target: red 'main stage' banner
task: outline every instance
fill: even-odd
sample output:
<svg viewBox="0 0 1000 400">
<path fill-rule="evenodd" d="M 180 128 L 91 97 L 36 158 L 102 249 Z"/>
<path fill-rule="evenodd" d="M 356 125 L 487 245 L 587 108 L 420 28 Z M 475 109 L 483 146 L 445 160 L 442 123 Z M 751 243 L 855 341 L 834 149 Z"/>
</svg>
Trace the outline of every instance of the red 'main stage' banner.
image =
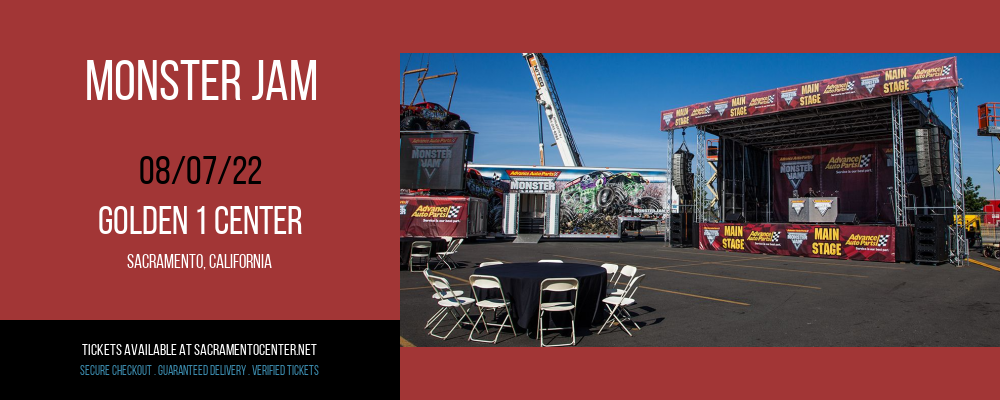
<svg viewBox="0 0 1000 400">
<path fill-rule="evenodd" d="M 661 112 L 661 130 L 666 130 L 777 112 L 894 95 L 906 94 L 957 87 L 958 82 L 955 56 L 945 59 L 901 67 L 891 68 L 806 83 L 691 105 Z"/>
<path fill-rule="evenodd" d="M 890 226 L 817 225 L 799 224 L 743 224 L 701 223 L 698 232 L 699 249 L 712 250 L 841 259 L 887 262 L 896 262 L 895 228 Z"/>
</svg>

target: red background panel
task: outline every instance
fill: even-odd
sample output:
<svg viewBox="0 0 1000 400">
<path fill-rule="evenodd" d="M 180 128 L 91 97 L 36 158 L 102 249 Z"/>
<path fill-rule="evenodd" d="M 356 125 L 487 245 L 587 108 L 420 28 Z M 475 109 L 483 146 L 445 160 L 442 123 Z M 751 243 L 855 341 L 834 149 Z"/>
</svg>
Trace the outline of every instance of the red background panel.
<svg viewBox="0 0 1000 400">
<path fill-rule="evenodd" d="M 392 212 L 397 183 L 386 179 L 398 169 L 392 118 L 398 92 L 398 58 L 400 52 L 516 52 L 530 49 L 545 52 L 980 52 L 994 13 L 973 2 L 882 4 L 851 0 L 829 5 L 805 2 L 603 4 L 459 2 L 455 1 L 397 5 L 381 2 L 225 2 L 4 4 L 0 17 L 4 46 L 0 160 L 3 172 L 0 278 L 0 319 L 296 319 L 399 318 Z M 481 384 L 465 367 L 442 382 L 429 360 L 465 363 L 478 358 L 500 371 L 515 371 L 519 392 L 595 396 L 603 388 L 621 394 L 619 383 L 656 396 L 783 395 L 801 397 L 905 395 L 970 397 L 988 389 L 996 349 L 580 349 L 563 349 L 400 349 L 400 396 L 408 398 L 432 397 L 428 381 L 453 393 L 469 393 Z M 235 59 L 241 63 L 243 101 L 85 101 L 85 60 Z M 206 205 L 296 205 L 302 208 L 303 236 L 101 236 L 95 223 L 101 205 Z M 213 185 L 141 185 L 136 166 L 142 156 L 261 156 L 260 186 Z M 253 101 L 257 59 L 318 61 L 318 102 Z M 129 270 L 123 265 L 128 252 L 217 252 L 271 253 L 274 270 Z M 739 29 L 751 20 L 775 24 L 773 40 L 740 40 Z M 843 29 L 822 29 L 830 15 L 842 16 Z M 542 371 L 553 379 L 526 380 L 526 370 Z M 729 40 L 707 40 L 713 31 L 733 35 Z M 584 385 L 558 385 L 559 379 L 590 382 Z M 477 392 L 507 399 L 505 390 Z M 933 22 L 938 29 L 920 30 Z"/>
<path fill-rule="evenodd" d="M 0 319 L 397 319 L 394 260 L 374 254 L 381 225 L 384 244 L 392 246 L 390 228 L 379 220 L 379 187 L 388 203 L 396 183 L 385 179 L 398 163 L 389 134 L 382 143 L 372 131 L 384 95 L 369 86 L 380 80 L 394 86 L 396 51 L 358 39 L 350 10 L 327 4 L 206 3 L 198 2 L 151 5 L 123 2 L 94 4 L 70 3 L 58 7 L 18 6 L 5 10 L 5 56 L 6 86 L 3 93 L 5 194 L 4 273 Z M 169 72 L 182 91 L 176 100 L 86 100 L 86 61 L 91 58 L 102 72 L 104 60 L 143 60 L 237 60 L 240 65 L 241 100 L 202 101 L 199 64 L 194 67 L 193 100 L 186 100 L 187 66 Z M 302 235 L 217 235 L 212 228 L 215 206 L 295 205 L 301 208 Z M 188 206 L 188 235 L 104 235 L 99 232 L 99 207 Z M 127 253 L 197 253 L 213 253 L 270 253 L 274 269 L 181 270 L 127 269 Z M 317 101 L 250 100 L 257 92 L 258 63 L 265 59 L 265 85 L 269 78 L 271 60 L 282 60 L 286 89 L 292 86 L 290 60 L 317 61 Z M 175 184 L 142 184 L 138 176 L 141 156 L 170 156 L 172 177 L 182 156 L 218 156 L 212 184 L 188 184 L 183 174 Z M 227 156 L 261 157 L 260 185 L 233 185 L 238 168 L 230 164 L 223 184 L 215 184 Z M 198 234 L 197 207 L 206 206 L 206 235 Z M 361 293 L 378 292 L 364 308 L 352 305 Z M 209 83 L 209 94 L 221 95 L 220 83 Z M 213 65 L 208 74 L 219 79 L 221 65 Z M 205 178 L 210 163 L 203 161 L 202 174 Z M 239 177 L 246 180 L 252 167 Z"/>
</svg>

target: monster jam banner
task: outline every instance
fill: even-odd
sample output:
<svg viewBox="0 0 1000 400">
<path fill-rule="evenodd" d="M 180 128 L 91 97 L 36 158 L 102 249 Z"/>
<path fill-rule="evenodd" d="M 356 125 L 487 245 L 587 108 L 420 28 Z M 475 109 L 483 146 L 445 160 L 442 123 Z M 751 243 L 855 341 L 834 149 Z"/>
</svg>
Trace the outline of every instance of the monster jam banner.
<svg viewBox="0 0 1000 400">
<path fill-rule="evenodd" d="M 558 195 L 559 207 L 559 236 L 609 236 L 618 235 L 618 216 L 625 216 L 649 219 L 662 219 L 665 211 L 667 184 L 665 170 L 645 169 L 619 169 L 615 168 L 476 165 L 470 163 L 469 167 L 478 171 L 485 180 L 493 182 L 493 186 L 507 193 Z M 503 218 L 502 213 L 493 213 L 491 208 L 489 227 L 503 226 L 496 218 Z"/>
<path fill-rule="evenodd" d="M 468 199 L 460 197 L 428 197 L 400 196 L 400 237 L 465 237 L 467 232 Z"/>
<path fill-rule="evenodd" d="M 661 112 L 660 130 L 666 130 L 783 111 L 893 95 L 907 94 L 958 87 L 956 57 L 945 59 L 914 65 L 886 69 L 822 80 L 745 95 L 731 97 L 715 101 L 700 103 Z"/>
<path fill-rule="evenodd" d="M 442 133 L 401 134 L 400 145 L 400 189 L 411 189 L 462 190 L 463 186 L 465 155 L 465 142 L 466 134 Z"/>
<path fill-rule="evenodd" d="M 885 162 L 885 154 L 879 143 L 858 143 L 820 147 L 775 151 L 772 155 L 772 171 L 776 171 L 772 179 L 772 210 L 779 221 L 788 221 L 789 215 L 788 203 L 785 199 L 806 196 L 812 191 L 818 197 L 836 197 L 839 202 L 839 212 L 857 214 L 859 221 L 865 223 L 892 222 L 893 214 L 885 212 L 879 205 L 883 203 L 890 203 L 891 189 L 888 191 L 880 186 L 880 177 L 885 175 L 884 170 L 888 170 L 891 185 L 891 167 Z"/>
<path fill-rule="evenodd" d="M 790 224 L 731 224 L 701 223 L 699 230 L 699 248 L 703 250 L 717 250 L 754 253 L 885 262 L 895 262 L 895 228 L 879 226 L 849 226 Z"/>
</svg>

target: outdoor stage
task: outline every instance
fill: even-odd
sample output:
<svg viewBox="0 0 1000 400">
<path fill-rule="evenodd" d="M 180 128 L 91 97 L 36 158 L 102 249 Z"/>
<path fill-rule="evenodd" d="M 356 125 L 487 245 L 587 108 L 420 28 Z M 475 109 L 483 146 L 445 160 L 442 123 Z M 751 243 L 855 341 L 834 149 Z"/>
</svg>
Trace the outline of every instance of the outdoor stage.
<svg viewBox="0 0 1000 400">
<path fill-rule="evenodd" d="M 956 57 L 934 61 L 838 77 L 690 105 L 661 112 L 661 130 L 667 132 L 671 150 L 676 130 L 694 129 L 696 136 L 694 174 L 677 158 L 686 147 L 672 155 L 671 181 L 679 197 L 679 212 L 670 217 L 699 224 L 689 232 L 674 225 L 672 231 L 698 236 L 672 240 L 670 230 L 664 240 L 676 246 L 697 245 L 700 249 L 887 262 L 910 261 L 936 263 L 947 261 L 958 263 L 969 255 L 963 224 L 965 213 L 958 108 Z M 807 220 L 818 225 L 788 223 L 802 208 L 793 209 L 791 200 L 805 197 L 834 199 L 850 224 L 833 224 L 831 220 Z M 932 92 L 943 90 L 948 92 L 949 125 L 934 112 Z M 710 158 L 707 152 L 706 133 L 719 138 Z M 926 221 L 933 216 L 935 228 L 914 230 L 916 221 Z M 692 174 L 694 178 L 672 179 L 677 174 Z M 926 101 L 917 98 L 917 94 L 926 95 Z"/>
</svg>

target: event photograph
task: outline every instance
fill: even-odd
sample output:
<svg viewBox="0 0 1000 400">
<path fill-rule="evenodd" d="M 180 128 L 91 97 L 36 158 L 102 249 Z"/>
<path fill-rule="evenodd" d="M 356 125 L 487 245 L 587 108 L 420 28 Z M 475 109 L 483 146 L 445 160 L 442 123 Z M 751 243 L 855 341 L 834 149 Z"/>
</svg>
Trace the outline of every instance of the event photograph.
<svg viewBox="0 0 1000 400">
<path fill-rule="evenodd" d="M 400 347 L 994 347 L 1000 345 L 1000 197 L 997 193 L 1000 87 L 997 54 L 569 54 L 565 53 L 399 54 L 400 143 Z"/>
</svg>

